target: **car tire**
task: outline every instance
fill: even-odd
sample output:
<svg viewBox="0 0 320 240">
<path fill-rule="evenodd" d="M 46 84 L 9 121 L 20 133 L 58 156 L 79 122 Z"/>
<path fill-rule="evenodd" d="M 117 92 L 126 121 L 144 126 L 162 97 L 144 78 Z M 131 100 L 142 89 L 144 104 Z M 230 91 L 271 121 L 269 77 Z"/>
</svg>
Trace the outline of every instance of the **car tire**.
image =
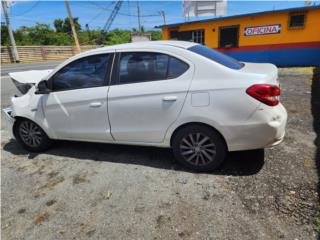
<svg viewBox="0 0 320 240">
<path fill-rule="evenodd" d="M 178 130 L 178 132 L 174 134 L 173 138 L 172 143 L 173 152 L 175 157 L 181 164 L 190 169 L 197 171 L 211 171 L 219 167 L 226 157 L 227 149 L 225 142 L 221 135 L 216 131 L 208 126 L 200 125 L 189 125 Z"/>
<path fill-rule="evenodd" d="M 41 152 L 47 150 L 52 144 L 52 140 L 50 140 L 46 133 L 43 131 L 41 127 L 34 122 L 30 120 L 26 119 L 18 119 L 14 126 L 14 129 L 13 129 L 15 137 L 20 144 L 28 151 L 33 152 Z"/>
</svg>

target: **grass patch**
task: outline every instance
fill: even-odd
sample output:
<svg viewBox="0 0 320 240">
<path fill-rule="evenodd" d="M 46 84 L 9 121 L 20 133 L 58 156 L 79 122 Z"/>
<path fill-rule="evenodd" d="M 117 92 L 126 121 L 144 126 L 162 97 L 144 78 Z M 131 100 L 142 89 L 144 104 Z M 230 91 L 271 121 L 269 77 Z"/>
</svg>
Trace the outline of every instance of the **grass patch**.
<svg viewBox="0 0 320 240">
<path fill-rule="evenodd" d="M 319 211 L 317 217 L 316 215 L 315 224 L 315 229 L 320 235 L 320 213 Z"/>
<path fill-rule="evenodd" d="M 289 73 L 304 74 L 313 74 L 313 67 L 294 67 L 290 68 L 279 68 L 279 72 L 285 73 Z"/>
</svg>

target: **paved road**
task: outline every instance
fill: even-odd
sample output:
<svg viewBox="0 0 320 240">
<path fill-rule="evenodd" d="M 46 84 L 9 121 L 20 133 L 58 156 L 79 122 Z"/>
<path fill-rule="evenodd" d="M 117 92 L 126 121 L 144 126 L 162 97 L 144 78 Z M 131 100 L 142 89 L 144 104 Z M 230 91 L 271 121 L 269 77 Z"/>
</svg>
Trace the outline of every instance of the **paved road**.
<svg viewBox="0 0 320 240">
<path fill-rule="evenodd" d="M 10 64 L 2 65 L 1 74 L 1 76 L 7 76 L 7 74 L 11 72 L 15 72 L 31 70 L 38 70 L 51 69 L 58 65 L 61 61 L 51 61 L 47 62 L 36 63 L 24 64 Z"/>
</svg>

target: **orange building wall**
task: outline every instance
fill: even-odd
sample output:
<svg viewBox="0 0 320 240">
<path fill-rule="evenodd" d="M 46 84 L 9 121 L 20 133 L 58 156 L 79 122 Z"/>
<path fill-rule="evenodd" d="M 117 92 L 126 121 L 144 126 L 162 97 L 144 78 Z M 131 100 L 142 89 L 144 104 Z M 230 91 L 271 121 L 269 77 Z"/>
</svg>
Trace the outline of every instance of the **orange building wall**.
<svg viewBox="0 0 320 240">
<path fill-rule="evenodd" d="M 215 20 L 214 21 L 197 23 L 182 25 L 175 27 L 163 27 L 162 34 L 164 40 L 169 40 L 169 30 L 174 29 L 182 31 L 201 29 L 205 29 L 205 44 L 211 48 L 218 48 L 219 31 L 219 27 L 235 25 L 240 25 L 239 42 L 239 46 L 265 45 L 268 44 L 294 43 L 311 42 L 320 42 L 320 8 L 312 9 L 305 10 L 306 14 L 305 27 L 302 29 L 288 29 L 289 12 L 280 12 L 268 13 L 251 16 L 247 16 L 227 19 Z M 273 24 L 281 24 L 281 33 L 277 34 L 262 35 L 248 36 L 244 36 L 244 28 L 248 27 L 269 25 Z"/>
</svg>

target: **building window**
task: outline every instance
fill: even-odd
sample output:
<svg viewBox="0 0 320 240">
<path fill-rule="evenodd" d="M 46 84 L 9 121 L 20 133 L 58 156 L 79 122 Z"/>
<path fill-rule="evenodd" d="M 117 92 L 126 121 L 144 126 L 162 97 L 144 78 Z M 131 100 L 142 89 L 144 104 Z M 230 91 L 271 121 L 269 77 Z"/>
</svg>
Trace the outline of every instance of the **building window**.
<svg viewBox="0 0 320 240">
<path fill-rule="evenodd" d="M 178 31 L 176 30 L 170 30 L 169 35 L 170 35 L 170 39 L 177 39 L 178 37 Z"/>
<path fill-rule="evenodd" d="M 305 24 L 306 13 L 304 12 L 301 12 L 297 13 L 290 13 L 289 16 L 289 29 L 303 28 Z"/>
<path fill-rule="evenodd" d="M 204 30 L 195 30 L 197 31 L 192 31 L 192 40 L 193 42 L 198 43 L 204 45 L 205 43 L 204 34 Z"/>
<path fill-rule="evenodd" d="M 238 47 L 239 43 L 239 27 L 238 25 L 236 26 L 230 26 L 220 27 L 219 30 L 219 48 L 234 48 Z"/>
<path fill-rule="evenodd" d="M 203 29 L 199 29 L 201 30 L 186 31 L 182 31 L 178 32 L 177 30 L 177 38 L 175 39 L 185 41 L 189 41 L 197 43 L 204 45 L 205 43 L 205 33 Z M 170 38 L 173 39 L 173 38 L 170 31 Z"/>
</svg>

